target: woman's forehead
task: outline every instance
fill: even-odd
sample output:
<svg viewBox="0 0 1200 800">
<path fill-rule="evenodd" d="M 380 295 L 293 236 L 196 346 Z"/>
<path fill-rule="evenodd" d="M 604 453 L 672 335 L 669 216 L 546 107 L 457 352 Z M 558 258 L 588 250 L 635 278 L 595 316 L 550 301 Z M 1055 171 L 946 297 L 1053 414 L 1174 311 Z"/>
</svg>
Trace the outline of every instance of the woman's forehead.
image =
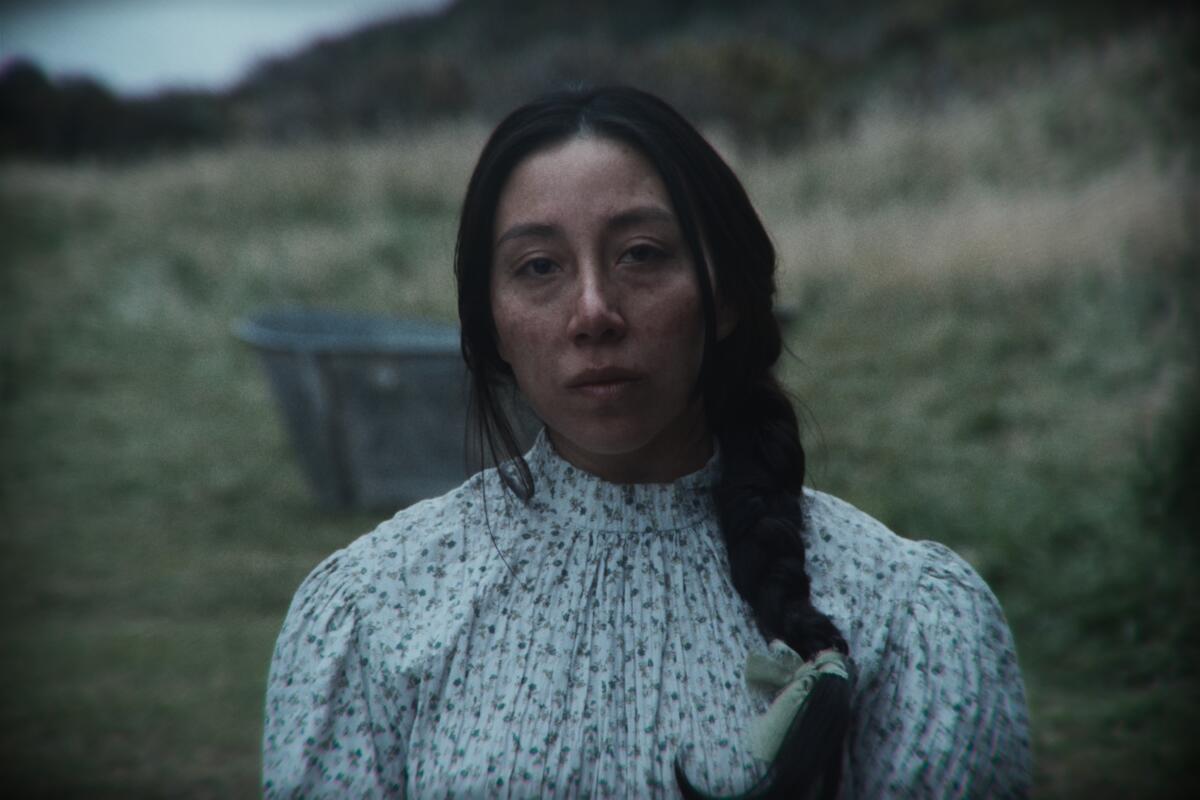
<svg viewBox="0 0 1200 800">
<path fill-rule="evenodd" d="M 675 210 L 664 182 L 651 162 L 636 149 L 618 140 L 587 135 L 572 138 L 531 154 L 516 165 L 499 195 L 494 236 L 499 237 L 509 225 L 539 223 L 580 213 L 601 214 L 611 217 L 629 216 L 634 210 L 641 210 L 643 216 L 674 218 Z M 646 212 L 657 208 L 658 215 Z"/>
</svg>

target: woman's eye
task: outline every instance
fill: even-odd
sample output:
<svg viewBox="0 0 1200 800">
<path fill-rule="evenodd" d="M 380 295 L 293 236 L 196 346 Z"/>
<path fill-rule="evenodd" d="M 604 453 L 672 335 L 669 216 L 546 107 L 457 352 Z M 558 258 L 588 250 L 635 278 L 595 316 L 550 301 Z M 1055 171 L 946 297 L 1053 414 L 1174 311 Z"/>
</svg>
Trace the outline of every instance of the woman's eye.
<svg viewBox="0 0 1200 800">
<path fill-rule="evenodd" d="M 667 253 L 661 249 L 655 246 L 647 244 L 639 244 L 627 249 L 621 259 L 622 262 L 638 264 L 655 262 L 663 260 L 667 257 Z"/>
<path fill-rule="evenodd" d="M 537 277 L 544 277 L 554 272 L 557 266 L 554 262 L 549 259 L 543 258 L 533 258 L 522 263 L 518 270 L 519 274 L 525 274 Z"/>
</svg>

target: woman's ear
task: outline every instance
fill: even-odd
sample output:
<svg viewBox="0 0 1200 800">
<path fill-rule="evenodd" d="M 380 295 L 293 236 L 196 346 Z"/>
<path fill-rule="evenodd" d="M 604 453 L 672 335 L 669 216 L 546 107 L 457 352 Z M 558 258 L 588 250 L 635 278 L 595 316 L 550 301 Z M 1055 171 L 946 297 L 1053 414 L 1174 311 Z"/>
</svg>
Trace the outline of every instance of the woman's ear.
<svg viewBox="0 0 1200 800">
<path fill-rule="evenodd" d="M 716 314 L 717 341 L 723 341 L 737 326 L 740 316 L 739 310 L 726 301 L 718 285 L 711 254 L 705 245 L 704 250 L 704 257 L 706 264 L 710 289 L 715 298 Z"/>
<path fill-rule="evenodd" d="M 716 313 L 717 319 L 717 341 L 721 341 L 736 329 L 740 316 L 738 310 L 718 296 Z"/>
<path fill-rule="evenodd" d="M 503 340 L 497 329 L 494 316 L 494 305 L 493 310 L 489 315 L 490 318 L 489 325 L 491 333 L 491 338 L 496 352 L 502 362 L 506 365 L 510 364 L 508 352 Z"/>
</svg>

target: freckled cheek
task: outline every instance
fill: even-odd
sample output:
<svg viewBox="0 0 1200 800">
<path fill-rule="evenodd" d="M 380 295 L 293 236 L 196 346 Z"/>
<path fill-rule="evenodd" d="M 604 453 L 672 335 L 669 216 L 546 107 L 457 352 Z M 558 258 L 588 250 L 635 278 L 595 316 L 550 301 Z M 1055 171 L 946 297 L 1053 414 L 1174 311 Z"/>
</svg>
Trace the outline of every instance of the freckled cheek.
<svg viewBox="0 0 1200 800">
<path fill-rule="evenodd" d="M 500 355 L 510 366 L 521 382 L 537 375 L 548 368 L 551 360 L 547 356 L 546 333 L 549 329 L 547 323 L 537 315 L 525 312 L 514 314 L 508 313 L 501 309 L 496 309 L 494 316 Z"/>
<path fill-rule="evenodd" d="M 663 301 L 651 304 L 640 310 L 639 316 L 643 321 L 645 331 L 652 336 L 675 340 L 694 340 L 698 348 L 702 345 L 703 335 L 702 315 L 698 299 L 685 297 L 681 298 L 670 298 Z"/>
<path fill-rule="evenodd" d="M 688 328 L 701 329 L 701 315 L 698 303 L 686 302 L 663 302 L 657 304 L 646 312 L 644 317 L 657 327 L 678 331 Z"/>
<path fill-rule="evenodd" d="M 703 355 L 703 327 L 699 310 L 675 307 L 662 309 L 658 315 L 651 317 L 653 323 L 644 330 L 644 339 L 653 353 L 649 360 L 659 366 L 661 377 L 677 384 L 681 391 L 689 391 L 698 375 Z"/>
</svg>

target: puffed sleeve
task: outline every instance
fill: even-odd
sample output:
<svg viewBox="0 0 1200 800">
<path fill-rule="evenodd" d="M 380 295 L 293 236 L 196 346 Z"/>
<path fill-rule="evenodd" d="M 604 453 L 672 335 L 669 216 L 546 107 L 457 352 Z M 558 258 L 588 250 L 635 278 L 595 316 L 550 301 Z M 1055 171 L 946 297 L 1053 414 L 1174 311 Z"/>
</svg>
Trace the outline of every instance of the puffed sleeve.
<svg viewBox="0 0 1200 800">
<path fill-rule="evenodd" d="M 343 551 L 320 564 L 298 589 L 276 643 L 268 681 L 263 742 L 263 790 L 267 798 L 397 797 L 403 794 L 398 776 L 388 774 L 389 763 L 380 763 L 378 753 L 396 750 L 377 739 L 387 735 L 387 726 L 374 726 L 371 711 L 371 689 L 362 637 L 363 625 L 355 597 L 354 575 Z"/>
<path fill-rule="evenodd" d="M 917 543 L 925 557 L 910 591 L 895 606 L 886 648 L 878 670 L 861 689 L 855 705 L 855 730 L 851 743 L 851 778 L 856 798 L 1017 798 L 1030 794 L 1031 768 L 1027 707 L 1013 640 L 998 601 L 977 573 L 951 550 L 932 542 Z"/>
</svg>

